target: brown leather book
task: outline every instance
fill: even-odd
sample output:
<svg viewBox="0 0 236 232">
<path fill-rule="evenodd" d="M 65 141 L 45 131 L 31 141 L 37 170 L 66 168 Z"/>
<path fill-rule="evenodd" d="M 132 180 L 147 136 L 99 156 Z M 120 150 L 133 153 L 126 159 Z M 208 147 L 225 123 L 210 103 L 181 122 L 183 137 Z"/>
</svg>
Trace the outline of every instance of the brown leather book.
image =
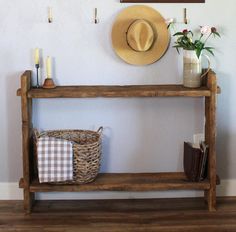
<svg viewBox="0 0 236 232">
<path fill-rule="evenodd" d="M 200 163 L 199 176 L 199 181 L 200 181 L 204 180 L 207 176 L 207 171 L 208 167 L 207 169 L 208 163 L 208 154 L 209 148 L 208 150 L 208 145 L 205 144 L 205 142 L 201 142 L 200 147 L 203 153 L 202 159 Z"/>
<path fill-rule="evenodd" d="M 203 151 L 200 147 L 194 147 L 193 144 L 186 142 L 184 142 L 184 171 L 186 176 L 189 181 L 195 182 L 200 181 L 201 177 L 200 175 L 203 171 L 202 168 L 202 164 L 204 156 Z"/>
</svg>

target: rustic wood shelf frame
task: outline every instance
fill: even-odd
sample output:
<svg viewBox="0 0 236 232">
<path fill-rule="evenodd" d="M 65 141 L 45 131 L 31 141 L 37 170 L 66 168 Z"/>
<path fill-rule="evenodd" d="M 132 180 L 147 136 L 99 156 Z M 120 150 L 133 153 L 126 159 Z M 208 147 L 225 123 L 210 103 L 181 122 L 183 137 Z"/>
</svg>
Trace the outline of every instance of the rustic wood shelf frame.
<svg viewBox="0 0 236 232">
<path fill-rule="evenodd" d="M 205 3 L 205 0 L 120 0 L 121 3 Z"/>
<path fill-rule="evenodd" d="M 216 186 L 220 181 L 216 174 L 216 96 L 221 90 L 217 86 L 215 73 L 211 70 L 206 77 L 206 85 L 200 88 L 194 89 L 185 88 L 181 85 L 151 85 L 129 86 L 61 86 L 51 90 L 39 89 L 31 87 L 31 71 L 25 71 L 21 78 L 21 89 L 17 89 L 17 95 L 21 97 L 22 125 L 22 142 L 23 164 L 23 178 L 20 179 L 19 185 L 24 191 L 24 208 L 26 213 L 30 213 L 32 209 L 36 192 L 52 192 L 56 191 L 65 192 L 96 191 L 143 191 L 166 190 L 204 190 L 205 201 L 208 203 L 209 212 L 216 210 Z M 183 172 L 173 173 L 118 173 L 100 173 L 94 182 L 82 185 L 75 184 L 71 185 L 40 184 L 34 172 L 34 168 L 32 142 L 32 100 L 39 98 L 88 98 L 91 97 L 107 97 L 111 98 L 120 97 L 205 97 L 205 134 L 206 142 L 209 146 L 208 169 L 208 178 L 201 182 L 189 182 Z"/>
</svg>

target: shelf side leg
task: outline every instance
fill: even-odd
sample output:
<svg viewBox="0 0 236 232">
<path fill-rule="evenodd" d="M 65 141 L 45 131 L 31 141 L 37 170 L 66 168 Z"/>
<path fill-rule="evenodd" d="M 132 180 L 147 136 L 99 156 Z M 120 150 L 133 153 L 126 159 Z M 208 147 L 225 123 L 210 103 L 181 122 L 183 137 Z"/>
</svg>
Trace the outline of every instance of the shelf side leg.
<svg viewBox="0 0 236 232">
<path fill-rule="evenodd" d="M 31 73 L 30 71 L 26 71 L 21 77 L 21 102 L 22 124 L 22 143 L 23 163 L 23 167 L 24 189 L 24 209 L 26 213 L 30 213 L 34 202 L 34 193 L 30 193 L 29 186 L 30 188 L 30 182 L 33 174 L 32 169 L 32 151 L 31 147 L 32 129 L 32 100 L 27 97 L 28 90 L 30 89 L 31 85 Z"/>
<path fill-rule="evenodd" d="M 28 188 L 24 188 L 24 209 L 26 214 L 30 214 L 32 210 L 32 208 L 34 204 L 35 198 L 35 194 L 30 192 Z"/>
<path fill-rule="evenodd" d="M 216 77 L 214 72 L 210 71 L 208 75 L 207 81 L 207 85 L 208 87 L 211 91 L 211 96 L 205 98 L 205 135 L 206 143 L 207 143 L 209 147 L 208 166 L 208 178 L 210 182 L 210 189 L 205 191 L 205 199 L 207 202 L 209 211 L 215 211 L 216 209 L 216 104 L 217 86 Z"/>
<path fill-rule="evenodd" d="M 205 140 L 206 144 L 210 145 L 209 144 L 209 133 L 210 132 L 209 125 L 209 98 L 207 97 L 205 97 Z M 208 204 L 208 194 L 209 190 L 205 190 L 204 193 L 204 199 L 206 204 Z M 209 167 L 208 169 L 208 179 L 209 177 Z M 209 160 L 209 157 L 208 158 Z"/>
</svg>

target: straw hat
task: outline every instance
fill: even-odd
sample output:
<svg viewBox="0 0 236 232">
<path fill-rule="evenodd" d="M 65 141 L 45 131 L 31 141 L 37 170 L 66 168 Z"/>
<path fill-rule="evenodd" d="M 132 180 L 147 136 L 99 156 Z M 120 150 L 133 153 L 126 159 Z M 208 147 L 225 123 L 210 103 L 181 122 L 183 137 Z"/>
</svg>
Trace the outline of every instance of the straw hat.
<svg viewBox="0 0 236 232">
<path fill-rule="evenodd" d="M 137 5 L 135 6 L 131 6 L 126 8 L 121 12 L 118 15 L 112 29 L 112 41 L 113 47 L 118 56 L 126 62 L 130 64 L 139 65 L 144 65 L 151 64 L 155 62 L 161 58 L 165 53 L 169 45 L 170 38 L 164 18 L 155 10 L 153 8 L 141 5 Z"/>
</svg>

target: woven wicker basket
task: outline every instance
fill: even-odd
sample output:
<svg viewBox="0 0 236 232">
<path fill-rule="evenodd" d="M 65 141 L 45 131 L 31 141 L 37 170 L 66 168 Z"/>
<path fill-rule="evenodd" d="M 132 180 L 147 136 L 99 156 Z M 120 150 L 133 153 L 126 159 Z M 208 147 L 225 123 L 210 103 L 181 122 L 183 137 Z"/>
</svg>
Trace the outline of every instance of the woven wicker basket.
<svg viewBox="0 0 236 232">
<path fill-rule="evenodd" d="M 84 130 L 59 130 L 45 131 L 39 134 L 35 129 L 35 141 L 37 145 L 37 139 L 44 136 L 53 137 L 68 140 L 73 142 L 73 181 L 68 181 L 65 183 L 70 184 L 78 183 L 81 184 L 91 182 L 95 179 L 99 171 L 100 167 L 101 153 L 102 145 L 101 141 L 102 141 L 101 137 L 103 128 L 101 126 L 98 131 Z"/>
</svg>

